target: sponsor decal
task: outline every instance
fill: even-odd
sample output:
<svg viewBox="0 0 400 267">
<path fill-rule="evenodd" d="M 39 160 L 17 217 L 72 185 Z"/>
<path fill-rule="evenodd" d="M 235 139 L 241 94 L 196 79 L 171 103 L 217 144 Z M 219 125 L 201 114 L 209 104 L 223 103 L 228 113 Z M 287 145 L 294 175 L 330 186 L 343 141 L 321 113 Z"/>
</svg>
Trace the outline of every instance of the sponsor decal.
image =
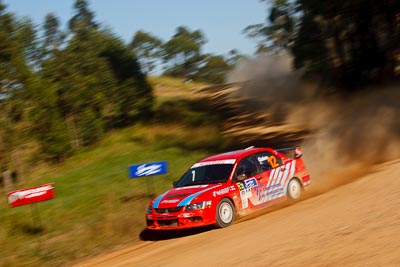
<svg viewBox="0 0 400 267">
<path fill-rule="evenodd" d="M 235 189 L 235 187 L 233 186 L 229 186 L 231 187 L 228 187 L 221 189 L 217 191 L 215 191 L 212 193 L 214 197 L 226 194 L 230 192 L 230 191 L 234 191 Z"/>
<path fill-rule="evenodd" d="M 171 200 L 164 200 L 160 202 L 163 204 L 176 203 L 180 200 L 178 199 L 173 199 Z"/>
<path fill-rule="evenodd" d="M 269 177 L 268 182 L 265 188 L 258 187 L 256 191 L 260 202 L 267 202 L 272 200 L 278 197 L 280 197 L 286 194 L 286 185 L 288 181 L 292 178 L 295 172 L 295 168 L 296 162 L 294 159 L 293 161 L 289 162 L 283 166 L 272 170 Z"/>
<path fill-rule="evenodd" d="M 239 189 L 239 190 L 252 189 L 250 188 L 255 187 L 259 184 L 257 184 L 257 181 L 254 177 L 246 180 L 245 180 L 242 182 L 237 183 L 237 185 Z"/>
<path fill-rule="evenodd" d="M 260 156 L 259 158 L 258 156 L 258 160 L 261 164 L 261 162 L 266 161 L 268 160 L 268 156 Z"/>
<path fill-rule="evenodd" d="M 161 162 L 157 162 L 141 164 L 133 165 L 129 167 L 129 177 L 131 178 L 135 178 L 139 177 L 156 175 L 163 174 L 167 172 L 167 164 L 166 160 Z"/>
<path fill-rule="evenodd" d="M 270 156 L 260 156 L 258 157 L 258 161 L 261 163 L 265 161 L 267 161 L 273 169 L 274 168 L 275 168 L 279 166 L 279 162 L 278 164 L 276 157 L 272 155 Z"/>
<path fill-rule="evenodd" d="M 40 186 L 31 188 L 23 189 L 11 192 L 8 193 L 8 202 L 11 207 L 14 207 L 33 203 L 48 200 L 54 198 L 54 185 L 52 184 L 47 184 Z"/>
<path fill-rule="evenodd" d="M 241 182 L 237 183 L 238 188 L 240 191 L 240 197 L 242 201 L 242 208 L 244 209 L 248 208 L 249 204 L 248 203 L 248 199 L 252 197 L 252 193 L 251 189 L 254 187 L 257 187 L 257 181 L 254 177 Z"/>
<path fill-rule="evenodd" d="M 276 184 L 271 186 L 255 191 L 258 196 L 260 202 L 264 202 L 268 199 L 266 198 L 273 198 L 283 193 L 283 189 L 281 185 L 282 184 Z"/>
<path fill-rule="evenodd" d="M 268 159 L 268 161 L 272 168 L 275 168 L 279 166 L 279 162 L 278 164 L 277 160 L 275 156 L 270 156 Z"/>
<path fill-rule="evenodd" d="M 136 176 L 144 176 L 153 175 L 159 173 L 161 169 L 161 165 L 155 164 L 147 166 L 145 164 L 140 166 L 139 166 L 136 172 L 135 173 Z"/>
</svg>

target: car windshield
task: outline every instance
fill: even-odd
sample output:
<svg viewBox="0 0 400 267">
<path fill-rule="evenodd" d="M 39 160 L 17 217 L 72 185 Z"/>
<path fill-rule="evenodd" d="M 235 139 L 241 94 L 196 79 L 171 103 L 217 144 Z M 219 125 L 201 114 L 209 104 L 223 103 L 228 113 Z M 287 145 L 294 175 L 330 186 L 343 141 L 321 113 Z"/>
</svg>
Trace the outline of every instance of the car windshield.
<svg viewBox="0 0 400 267">
<path fill-rule="evenodd" d="M 234 164 L 216 164 L 214 165 L 210 165 L 194 167 L 190 169 L 179 179 L 175 185 L 175 187 L 182 187 L 194 185 L 199 185 L 220 183 L 225 182 L 228 180 L 233 168 Z"/>
</svg>

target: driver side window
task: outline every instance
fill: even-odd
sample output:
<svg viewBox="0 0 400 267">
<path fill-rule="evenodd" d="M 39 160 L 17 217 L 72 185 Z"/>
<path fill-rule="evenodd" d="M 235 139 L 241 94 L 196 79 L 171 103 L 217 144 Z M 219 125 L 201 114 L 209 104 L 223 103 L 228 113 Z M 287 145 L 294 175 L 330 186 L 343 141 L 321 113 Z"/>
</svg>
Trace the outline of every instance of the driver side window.
<svg viewBox="0 0 400 267">
<path fill-rule="evenodd" d="M 251 157 L 247 157 L 241 160 L 238 165 L 236 171 L 236 177 L 241 176 L 247 178 L 254 176 L 259 173 L 257 166 L 257 164 L 254 159 L 254 158 L 250 156 Z"/>
</svg>

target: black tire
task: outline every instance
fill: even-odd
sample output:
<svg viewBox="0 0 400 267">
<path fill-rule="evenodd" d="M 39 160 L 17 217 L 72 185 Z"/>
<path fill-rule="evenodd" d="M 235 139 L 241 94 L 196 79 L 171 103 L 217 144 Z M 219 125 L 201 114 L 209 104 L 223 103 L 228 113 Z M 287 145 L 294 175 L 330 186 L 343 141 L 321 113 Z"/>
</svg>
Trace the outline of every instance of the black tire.
<svg viewBox="0 0 400 267">
<path fill-rule="evenodd" d="M 216 226 L 219 228 L 223 228 L 228 226 L 232 224 L 235 218 L 235 209 L 233 204 L 232 201 L 226 198 L 223 198 L 218 204 L 216 211 Z"/>
<path fill-rule="evenodd" d="M 290 201 L 296 201 L 300 199 L 301 198 L 302 190 L 302 186 L 300 182 L 297 178 L 292 178 L 289 182 L 287 186 L 287 195 Z"/>
</svg>

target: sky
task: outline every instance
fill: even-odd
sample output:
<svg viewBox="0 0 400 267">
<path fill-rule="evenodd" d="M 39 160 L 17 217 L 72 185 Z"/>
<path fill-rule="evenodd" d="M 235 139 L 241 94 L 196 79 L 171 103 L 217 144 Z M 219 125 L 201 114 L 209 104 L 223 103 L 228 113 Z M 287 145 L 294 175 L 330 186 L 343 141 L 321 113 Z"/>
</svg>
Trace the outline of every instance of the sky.
<svg viewBox="0 0 400 267">
<path fill-rule="evenodd" d="M 256 41 L 248 39 L 242 32 L 245 27 L 252 24 L 263 23 L 267 16 L 267 10 L 266 3 L 259 0 L 133 0 L 89 0 L 89 7 L 95 14 L 95 20 L 102 25 L 111 28 L 112 32 L 123 39 L 127 43 L 131 41 L 136 31 L 141 30 L 150 33 L 164 41 L 168 41 L 173 35 L 177 27 L 186 26 L 191 30 L 201 30 L 206 37 L 207 43 L 202 52 L 220 55 L 226 55 L 231 49 L 238 49 L 242 54 L 251 55 L 255 52 Z M 68 21 L 73 15 L 73 5 L 76 0 L 2 0 L 7 7 L 7 11 L 14 13 L 19 17 L 30 17 L 36 25 L 42 24 L 46 15 L 51 12 L 59 18 L 65 30 Z"/>
</svg>

